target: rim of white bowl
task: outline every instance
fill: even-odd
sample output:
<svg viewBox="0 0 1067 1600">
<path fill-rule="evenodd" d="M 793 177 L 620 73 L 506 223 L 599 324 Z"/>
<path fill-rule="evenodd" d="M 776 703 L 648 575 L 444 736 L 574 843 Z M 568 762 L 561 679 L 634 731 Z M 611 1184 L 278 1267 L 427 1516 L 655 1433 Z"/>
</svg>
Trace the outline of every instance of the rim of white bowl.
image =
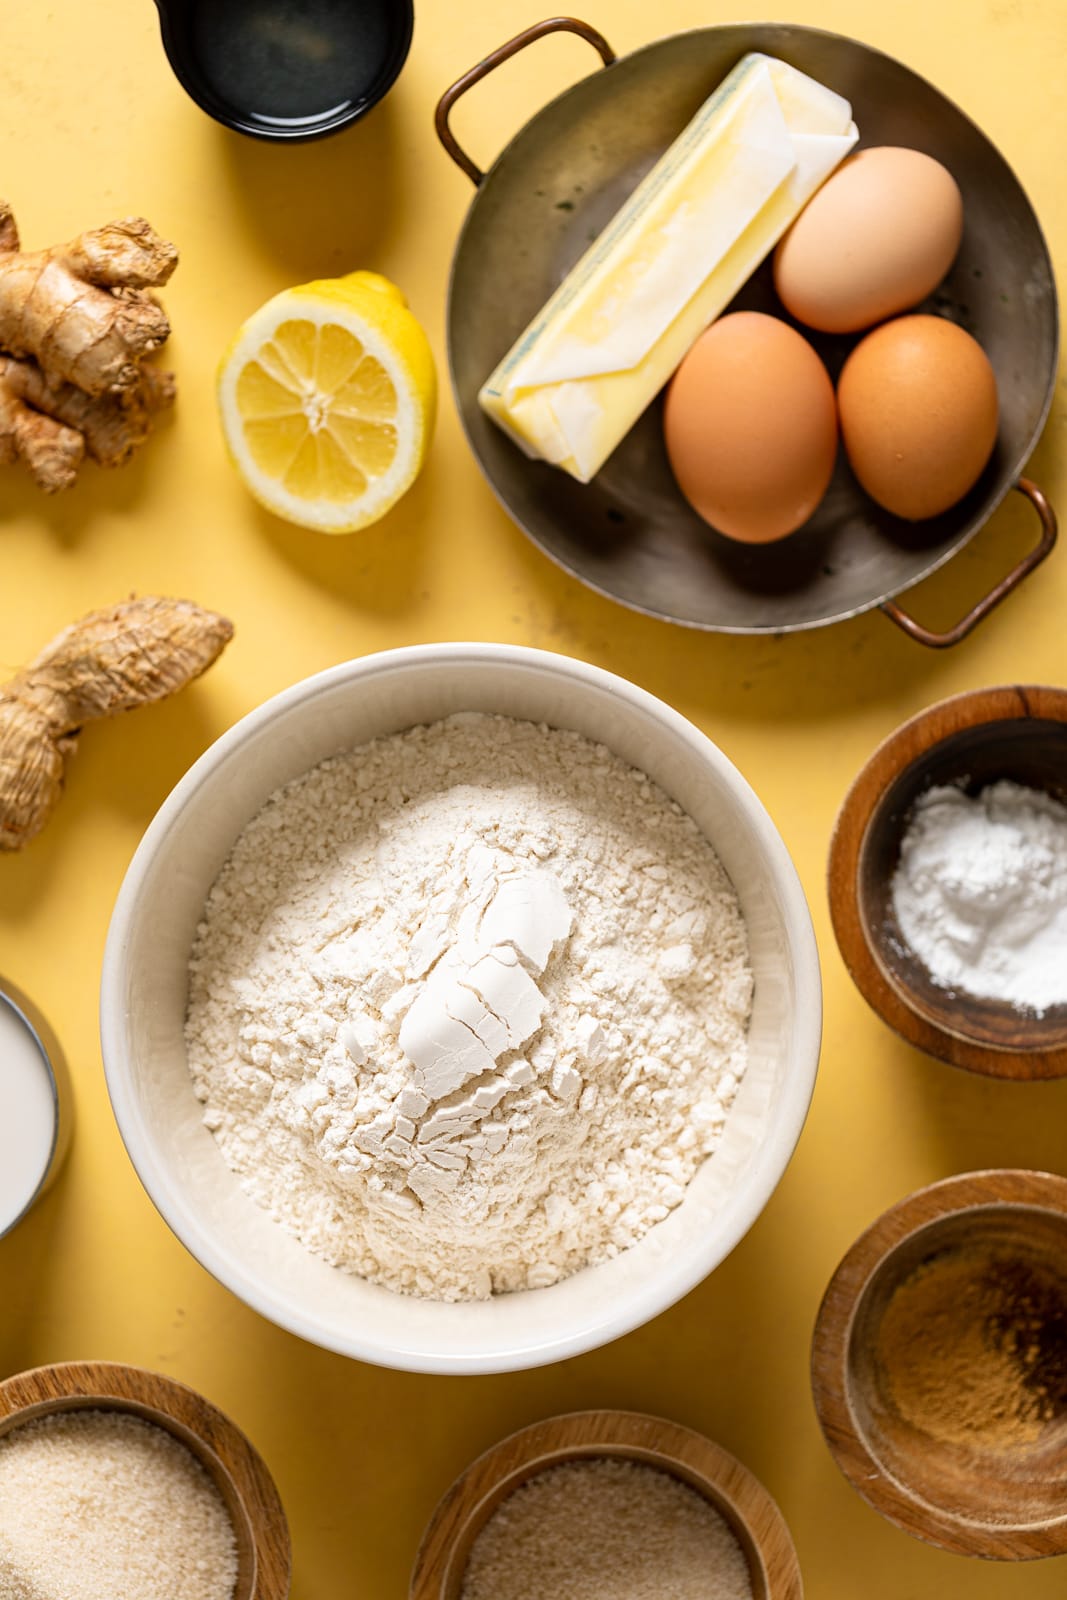
<svg viewBox="0 0 1067 1600">
<path fill-rule="evenodd" d="M 400 647 L 356 657 L 301 680 L 264 701 L 217 738 L 179 780 L 146 829 L 121 884 L 110 922 L 102 965 L 100 1028 L 105 1078 L 116 1123 L 135 1172 L 153 1205 L 185 1248 L 225 1288 L 271 1322 L 320 1347 L 379 1366 L 440 1375 L 469 1375 L 516 1371 L 559 1361 L 603 1346 L 649 1322 L 691 1291 L 725 1260 L 754 1224 L 779 1184 L 798 1143 L 814 1091 L 821 1044 L 822 998 L 819 956 L 809 908 L 792 858 L 763 803 L 729 758 L 692 722 L 654 695 L 609 670 L 566 655 L 525 646 L 486 642 L 444 642 Z M 382 1345 L 360 1328 L 342 1337 L 326 1331 L 215 1243 L 190 1211 L 183 1194 L 157 1165 L 152 1139 L 139 1112 L 124 1019 L 124 973 L 130 923 L 155 853 L 197 790 L 203 775 L 233 755 L 271 720 L 344 681 L 431 662 L 453 665 L 480 663 L 536 667 L 605 691 L 660 721 L 711 764 L 741 806 L 772 872 L 797 973 L 797 989 L 807 997 L 794 1026 L 795 1056 L 808 1070 L 794 1071 L 781 1089 L 776 1119 L 731 1230 L 718 1238 L 713 1255 L 662 1266 L 647 1293 L 577 1331 L 473 1356 L 450 1350 L 437 1354 Z"/>
</svg>

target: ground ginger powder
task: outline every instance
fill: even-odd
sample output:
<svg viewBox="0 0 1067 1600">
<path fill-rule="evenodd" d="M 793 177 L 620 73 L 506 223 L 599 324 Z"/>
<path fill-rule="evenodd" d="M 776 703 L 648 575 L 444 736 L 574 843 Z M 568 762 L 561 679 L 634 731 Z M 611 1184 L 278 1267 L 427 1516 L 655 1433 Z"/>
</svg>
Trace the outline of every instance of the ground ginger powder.
<svg viewBox="0 0 1067 1600">
<path fill-rule="evenodd" d="M 1067 1284 L 1039 1266 L 992 1251 L 966 1249 L 922 1263 L 900 1286 L 887 1304 L 877 1332 L 875 1352 L 887 1395 L 903 1420 L 944 1442 L 1001 1454 L 1034 1444 L 1050 1421 L 1067 1411 Z"/>
</svg>

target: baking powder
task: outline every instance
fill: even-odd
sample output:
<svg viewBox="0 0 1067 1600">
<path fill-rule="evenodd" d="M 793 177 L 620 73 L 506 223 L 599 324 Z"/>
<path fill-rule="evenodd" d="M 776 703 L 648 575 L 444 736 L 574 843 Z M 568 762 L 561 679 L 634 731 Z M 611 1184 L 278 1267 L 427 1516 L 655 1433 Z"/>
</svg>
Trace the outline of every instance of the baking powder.
<svg viewBox="0 0 1067 1600">
<path fill-rule="evenodd" d="M 902 839 L 899 862 L 892 883 L 892 906 L 903 937 L 937 984 L 1041 1014 L 1051 1005 L 1067 1003 L 1067 808 L 1046 793 L 1003 780 L 971 797 L 957 787 L 933 787 L 918 798 Z"/>
<path fill-rule="evenodd" d="M 546 1285 L 630 1246 L 678 1204 L 697 1167 L 714 1150 L 745 1062 L 752 985 L 743 917 L 722 865 L 694 823 L 643 774 L 582 736 L 508 718 L 463 713 L 332 758 L 277 793 L 245 829 L 211 892 L 192 957 L 187 1051 L 206 1122 L 247 1191 L 291 1232 L 334 1264 L 400 1291 L 453 1300 Z"/>
</svg>

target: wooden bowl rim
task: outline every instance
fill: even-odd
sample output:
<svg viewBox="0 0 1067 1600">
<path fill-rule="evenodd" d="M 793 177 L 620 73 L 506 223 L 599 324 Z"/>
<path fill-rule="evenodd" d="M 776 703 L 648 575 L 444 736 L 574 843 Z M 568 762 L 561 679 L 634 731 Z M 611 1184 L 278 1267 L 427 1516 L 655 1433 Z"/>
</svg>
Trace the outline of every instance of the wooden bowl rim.
<svg viewBox="0 0 1067 1600">
<path fill-rule="evenodd" d="M 935 703 L 902 724 L 876 748 L 846 794 L 835 821 L 828 858 L 827 883 L 831 921 L 842 958 L 861 995 L 884 1022 L 909 1043 L 942 1061 L 983 1075 L 1024 1081 L 1067 1077 L 1067 1042 L 1046 1049 L 1022 1050 L 995 1047 L 937 1023 L 915 1009 L 904 990 L 891 982 L 868 940 L 859 905 L 859 866 L 871 819 L 887 788 L 921 756 L 964 730 L 986 724 L 1030 718 L 1067 723 L 1067 690 L 1054 686 L 1010 685 L 967 691 Z"/>
<path fill-rule="evenodd" d="M 836 1465 L 871 1508 L 911 1535 L 954 1554 L 1004 1560 L 1025 1560 L 1067 1553 L 1067 1504 L 1061 1517 L 1036 1524 L 986 1523 L 942 1509 L 912 1493 L 904 1482 L 890 1474 L 884 1462 L 871 1448 L 852 1405 L 848 1377 L 850 1348 L 857 1312 L 870 1286 L 903 1247 L 917 1235 L 943 1220 L 973 1211 L 1015 1207 L 1042 1211 L 1067 1219 L 1067 1176 L 1028 1169 L 983 1169 L 955 1175 L 913 1191 L 880 1215 L 849 1247 L 827 1285 L 815 1323 L 811 1354 L 811 1383 L 817 1418 Z"/>
<path fill-rule="evenodd" d="M 291 1544 L 286 1516 L 277 1488 L 263 1459 L 249 1439 L 226 1414 L 194 1389 L 169 1376 L 119 1362 L 77 1361 L 38 1366 L 0 1381 L 0 1423 L 27 1421 L 66 1410 L 92 1409 L 92 1402 L 101 1402 L 102 1410 L 119 1401 L 118 1410 L 129 1404 L 174 1422 L 195 1436 L 233 1488 L 235 1503 L 240 1507 L 253 1556 L 251 1600 L 287 1600 L 291 1573 Z"/>
<path fill-rule="evenodd" d="M 452 1484 L 434 1510 L 417 1550 L 409 1591 L 409 1600 L 442 1600 L 452 1553 L 477 1518 L 485 1521 L 495 1508 L 494 1493 L 528 1466 L 542 1471 L 578 1458 L 591 1459 L 600 1454 L 622 1456 L 667 1471 L 682 1468 L 684 1481 L 702 1483 L 727 1520 L 743 1529 L 759 1561 L 767 1600 L 802 1600 L 803 1590 L 799 1562 L 790 1531 L 777 1503 L 757 1477 L 731 1453 L 691 1428 L 656 1416 L 623 1410 L 593 1409 L 550 1417 L 513 1432 L 477 1457 Z"/>
</svg>

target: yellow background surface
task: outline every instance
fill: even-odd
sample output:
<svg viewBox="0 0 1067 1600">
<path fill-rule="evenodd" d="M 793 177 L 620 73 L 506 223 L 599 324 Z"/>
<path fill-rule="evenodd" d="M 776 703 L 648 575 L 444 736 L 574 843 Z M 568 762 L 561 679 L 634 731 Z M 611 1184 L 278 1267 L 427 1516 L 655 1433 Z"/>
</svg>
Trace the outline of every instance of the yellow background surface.
<svg viewBox="0 0 1067 1600">
<path fill-rule="evenodd" d="M 277 149 L 223 131 L 186 100 L 166 64 L 150 0 L 10 0 L 0 8 L 0 190 L 13 204 L 27 247 L 43 246 L 112 217 L 141 212 L 181 247 L 181 266 L 164 296 L 175 329 L 167 354 L 181 390 L 176 414 L 129 468 L 109 476 L 90 468 L 73 493 L 47 500 L 13 469 L 0 473 L 0 660 L 13 669 L 76 615 L 133 591 L 184 594 L 235 618 L 236 638 L 212 673 L 182 697 L 85 735 L 60 809 L 45 835 L 22 856 L 0 859 L 0 972 L 27 991 L 61 1035 L 75 1079 L 78 1125 L 62 1180 L 0 1250 L 0 1374 L 63 1358 L 115 1358 L 168 1372 L 202 1390 L 250 1433 L 275 1474 L 292 1524 L 296 1600 L 402 1600 L 418 1538 L 438 1497 L 472 1457 L 515 1427 L 565 1409 L 605 1405 L 650 1410 L 693 1425 L 740 1456 L 777 1496 L 796 1538 L 810 1600 L 1050 1600 L 1067 1589 L 1067 1560 L 1006 1567 L 965 1561 L 922 1546 L 877 1517 L 838 1476 L 814 1420 L 807 1375 L 811 1327 L 822 1291 L 842 1252 L 875 1215 L 912 1188 L 962 1168 L 1019 1164 L 1067 1171 L 1067 1083 L 1018 1087 L 969 1077 L 918 1055 L 884 1029 L 851 985 L 830 932 L 824 888 L 825 852 L 838 803 L 875 744 L 906 717 L 947 694 L 987 683 L 1064 681 L 1067 553 L 1061 550 L 965 645 L 937 655 L 909 642 L 877 613 L 834 628 L 776 639 L 694 635 L 631 614 L 587 592 L 535 552 L 494 503 L 462 438 L 445 380 L 444 307 L 450 252 L 472 191 L 435 142 L 431 110 L 441 90 L 489 49 L 539 16 L 520 0 L 422 0 L 411 58 L 394 92 L 364 123 L 319 145 Z M 112 901 L 144 827 L 187 765 L 244 712 L 301 676 L 382 647 L 444 639 L 506 639 L 575 655 L 628 675 L 691 718 L 731 756 L 767 805 L 798 865 L 812 908 L 825 970 L 826 1035 L 814 1106 L 796 1155 L 772 1202 L 735 1254 L 682 1304 L 610 1348 L 544 1370 L 482 1379 L 440 1379 L 375 1370 L 308 1346 L 260 1319 L 205 1274 L 159 1220 L 129 1164 L 108 1108 L 95 1013 L 101 957 Z M 364 266 L 401 283 L 431 336 L 444 382 L 440 418 L 428 468 L 403 505 L 369 533 L 332 541 L 286 526 L 256 508 L 226 462 L 211 387 L 217 357 L 244 316 L 283 285 Z M 928 76 L 978 122 L 1014 166 L 1042 221 L 1055 262 L 1066 262 L 1067 29 L 1061 0 L 905 0 L 881 8 L 823 0 L 796 6 L 788 19 L 856 34 Z M 595 64 L 577 39 L 545 41 L 463 102 L 456 129 L 484 164 L 541 104 Z M 964 553 L 913 597 L 915 611 L 948 623 L 1033 541 L 1032 512 L 1011 502 Z M 595 0 L 586 13 L 622 54 L 667 31 L 765 13 L 683 0 Z M 1067 511 L 1063 386 L 1030 472 Z"/>
</svg>

